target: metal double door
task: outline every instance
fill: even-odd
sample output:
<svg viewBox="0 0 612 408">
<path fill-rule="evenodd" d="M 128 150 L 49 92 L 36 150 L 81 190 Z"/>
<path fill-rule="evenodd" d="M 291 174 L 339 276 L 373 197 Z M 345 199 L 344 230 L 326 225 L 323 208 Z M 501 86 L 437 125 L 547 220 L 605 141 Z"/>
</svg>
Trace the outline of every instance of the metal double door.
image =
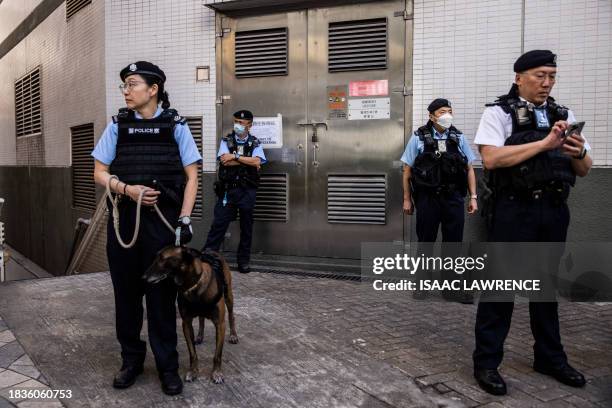
<svg viewBox="0 0 612 408">
<path fill-rule="evenodd" d="M 219 17 L 217 23 L 223 34 L 217 42 L 217 64 L 220 74 L 217 80 L 219 127 L 227 134 L 232 128 L 232 113 L 242 108 L 251 110 L 257 118 L 282 116 L 282 147 L 264 148 L 269 162 L 262 167 L 262 185 L 258 192 L 253 238 L 253 253 L 359 259 L 362 242 L 403 240 L 404 224 L 401 209 L 402 197 L 400 157 L 405 143 L 404 130 L 405 116 L 411 112 L 405 104 L 406 89 L 411 79 L 405 72 L 406 59 L 412 57 L 405 50 L 405 42 L 411 39 L 404 14 L 406 3 L 402 0 L 284 12 L 267 15 L 231 18 Z M 239 239 L 238 225 L 232 225 L 230 243 L 234 248 Z M 283 49 L 287 60 L 283 66 Z"/>
</svg>

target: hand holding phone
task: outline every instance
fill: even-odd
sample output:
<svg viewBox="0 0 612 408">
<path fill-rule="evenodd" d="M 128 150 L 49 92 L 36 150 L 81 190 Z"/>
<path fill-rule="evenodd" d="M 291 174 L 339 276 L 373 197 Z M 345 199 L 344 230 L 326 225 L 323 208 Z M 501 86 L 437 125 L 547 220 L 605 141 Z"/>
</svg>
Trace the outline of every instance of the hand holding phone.
<svg viewBox="0 0 612 408">
<path fill-rule="evenodd" d="M 582 121 L 580 122 L 576 122 L 569 125 L 569 126 L 562 137 L 564 139 L 573 134 L 581 134 L 583 128 L 586 122 Z"/>
</svg>

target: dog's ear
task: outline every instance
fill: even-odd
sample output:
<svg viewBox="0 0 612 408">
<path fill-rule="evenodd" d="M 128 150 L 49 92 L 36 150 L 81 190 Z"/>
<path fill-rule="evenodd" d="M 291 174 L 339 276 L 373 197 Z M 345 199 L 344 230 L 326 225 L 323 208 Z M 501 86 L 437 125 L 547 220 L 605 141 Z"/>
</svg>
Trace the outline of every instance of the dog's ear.
<svg viewBox="0 0 612 408">
<path fill-rule="evenodd" d="M 194 257 L 192 253 L 184 248 L 181 252 L 182 252 L 182 257 L 183 267 L 187 266 L 192 264 L 194 260 Z"/>
</svg>

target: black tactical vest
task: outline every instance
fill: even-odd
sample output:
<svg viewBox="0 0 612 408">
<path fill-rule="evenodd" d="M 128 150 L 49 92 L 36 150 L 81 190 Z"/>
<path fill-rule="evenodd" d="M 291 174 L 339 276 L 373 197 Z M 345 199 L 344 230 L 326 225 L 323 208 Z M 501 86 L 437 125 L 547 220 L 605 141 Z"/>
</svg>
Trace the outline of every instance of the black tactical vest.
<svg viewBox="0 0 612 408">
<path fill-rule="evenodd" d="M 158 117 L 150 119 L 137 119 L 133 111 L 123 107 L 113 119 L 118 126 L 118 136 L 116 148 L 116 156 L 110 166 L 110 173 L 118 176 L 120 180 L 128 184 L 139 184 L 163 190 L 164 188 L 170 190 L 169 195 L 175 194 L 172 200 L 181 202 L 186 179 L 178 145 L 174 137 L 174 129 L 176 125 L 184 125 L 186 121 L 173 109 L 166 109 Z"/>
<path fill-rule="evenodd" d="M 519 193 L 527 193 L 541 189 L 552 189 L 560 191 L 569 191 L 569 187 L 575 184 L 576 175 L 571 165 L 571 158 L 562 154 L 560 148 L 541 153 L 512 167 L 497 169 L 491 172 L 491 178 L 497 189 Z M 553 98 L 549 97 L 545 108 L 538 110 L 530 104 L 519 99 L 514 91 L 509 94 L 499 97 L 497 101 L 486 106 L 499 106 L 507 113 L 511 115 L 512 121 L 512 135 L 505 140 L 505 145 L 519 145 L 541 140 L 547 136 L 555 122 L 561 120 L 567 120 L 568 114 L 568 109 L 555 103 Z"/>
<path fill-rule="evenodd" d="M 415 193 L 422 191 L 443 191 L 451 192 L 456 191 L 465 196 L 467 189 L 467 158 L 460 149 L 459 144 L 460 132 L 453 125 L 449 129 L 449 134 L 445 140 L 436 140 L 433 136 L 433 124 L 429 123 L 418 129 L 415 133 L 424 144 L 424 150 L 416 158 L 411 170 L 411 183 Z"/>
<path fill-rule="evenodd" d="M 241 164 L 237 166 L 226 166 L 220 165 L 218 176 L 220 181 L 230 188 L 237 187 L 251 187 L 258 188 L 260 179 L 259 170 L 255 167 Z M 241 144 L 237 143 L 235 138 L 235 134 L 231 133 L 223 138 L 227 145 L 229 152 L 234 155 L 237 151 L 242 156 L 251 157 L 255 148 L 259 146 L 259 140 L 254 136 L 249 134 L 245 143 Z"/>
</svg>

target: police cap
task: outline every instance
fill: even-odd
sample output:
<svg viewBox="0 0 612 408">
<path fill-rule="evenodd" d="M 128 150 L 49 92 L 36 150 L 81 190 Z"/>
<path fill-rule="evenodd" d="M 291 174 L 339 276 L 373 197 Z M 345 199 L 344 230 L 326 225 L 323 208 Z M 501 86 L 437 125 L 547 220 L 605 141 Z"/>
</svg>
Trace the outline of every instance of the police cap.
<svg viewBox="0 0 612 408">
<path fill-rule="evenodd" d="M 437 110 L 443 107 L 447 107 L 451 108 L 451 104 L 449 100 L 441 98 L 437 98 L 432 101 L 427 108 L 427 109 L 430 113 L 434 113 Z"/>
<path fill-rule="evenodd" d="M 143 74 L 153 76 L 159 78 L 164 83 L 166 79 L 165 73 L 156 65 L 152 63 L 145 61 L 138 61 L 130 64 L 120 71 L 120 77 L 123 82 L 129 76 L 135 74 Z"/>
<path fill-rule="evenodd" d="M 253 115 L 251 111 L 245 110 L 239 110 L 233 114 L 234 118 L 239 119 L 243 119 L 252 121 L 253 119 Z"/>
<path fill-rule="evenodd" d="M 517 73 L 523 72 L 532 68 L 543 66 L 556 67 L 556 55 L 549 50 L 532 50 L 525 53 L 518 58 L 514 64 L 514 71 Z"/>
</svg>

